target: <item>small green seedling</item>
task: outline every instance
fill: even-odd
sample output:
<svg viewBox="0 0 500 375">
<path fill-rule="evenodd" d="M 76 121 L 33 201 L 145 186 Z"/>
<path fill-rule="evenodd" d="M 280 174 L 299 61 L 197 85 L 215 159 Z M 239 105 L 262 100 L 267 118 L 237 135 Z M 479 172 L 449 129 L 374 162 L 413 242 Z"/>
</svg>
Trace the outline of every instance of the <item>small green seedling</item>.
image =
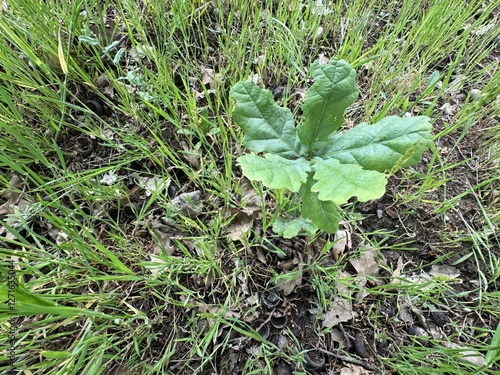
<svg viewBox="0 0 500 375">
<path fill-rule="evenodd" d="M 309 219 L 316 227 L 329 233 L 335 233 L 341 220 L 340 206 L 354 196 L 361 202 L 379 198 L 385 193 L 387 176 L 383 171 L 393 171 L 416 164 L 421 158 L 424 150 L 431 146 L 432 140 L 430 118 L 423 116 L 402 118 L 394 116 L 387 117 L 372 125 L 362 123 L 345 132 L 338 132 L 344 121 L 344 110 L 357 99 L 359 91 L 355 81 L 355 70 L 344 60 L 333 60 L 323 66 L 318 61 L 312 64 L 311 73 L 315 83 L 309 88 L 302 106 L 303 115 L 297 127 L 290 109 L 276 105 L 270 91 L 261 88 L 251 81 L 238 82 L 229 93 L 236 103 L 232 113 L 233 120 L 244 130 L 243 144 L 250 150 L 263 155 L 247 154 L 239 157 L 238 161 L 245 176 L 252 180 L 259 180 L 270 189 L 286 189 L 298 194 L 301 200 L 301 215 L 303 219 Z"/>
</svg>

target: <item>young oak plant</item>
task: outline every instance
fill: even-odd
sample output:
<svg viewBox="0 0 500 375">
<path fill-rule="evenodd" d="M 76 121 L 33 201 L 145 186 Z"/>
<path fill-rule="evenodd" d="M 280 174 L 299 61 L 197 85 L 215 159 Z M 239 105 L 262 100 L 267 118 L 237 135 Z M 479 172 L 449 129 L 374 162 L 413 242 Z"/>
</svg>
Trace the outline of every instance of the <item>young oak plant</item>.
<svg viewBox="0 0 500 375">
<path fill-rule="evenodd" d="M 251 81 L 238 82 L 229 93 L 236 104 L 232 112 L 233 119 L 244 131 L 243 143 L 249 150 L 262 155 L 246 154 L 237 159 L 245 176 L 252 180 L 258 180 L 270 189 L 287 189 L 301 197 L 300 213 L 303 219 L 309 219 L 318 228 L 329 233 L 336 233 L 341 219 L 340 206 L 353 197 L 362 202 L 379 198 L 385 193 L 387 176 L 383 171 L 395 170 L 416 164 L 421 159 L 423 151 L 432 145 L 431 122 L 427 116 L 405 117 L 389 116 L 372 125 L 362 123 L 347 131 L 338 132 L 344 121 L 344 110 L 357 99 L 359 91 L 355 81 L 355 71 L 345 60 L 332 60 L 324 66 L 315 61 L 310 68 L 314 83 L 308 90 L 302 106 L 303 115 L 297 127 L 290 109 L 276 105 L 271 91 L 261 88 Z"/>
</svg>

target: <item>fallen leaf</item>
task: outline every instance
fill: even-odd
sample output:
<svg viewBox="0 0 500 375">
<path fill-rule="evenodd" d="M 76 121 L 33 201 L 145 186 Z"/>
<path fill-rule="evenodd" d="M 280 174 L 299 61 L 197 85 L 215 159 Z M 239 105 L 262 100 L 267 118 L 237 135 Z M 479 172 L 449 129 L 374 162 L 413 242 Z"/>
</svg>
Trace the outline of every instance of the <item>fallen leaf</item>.
<svg viewBox="0 0 500 375">
<path fill-rule="evenodd" d="M 252 63 L 255 65 L 257 65 L 265 61 L 266 57 L 265 55 L 260 55 L 256 57 L 252 60 Z"/>
<path fill-rule="evenodd" d="M 390 217 L 393 219 L 397 219 L 398 218 L 398 214 L 391 206 L 385 208 L 385 213 Z"/>
<path fill-rule="evenodd" d="M 330 338 L 333 342 L 342 343 L 345 341 L 345 338 L 343 334 L 339 329 L 335 328 L 332 328 L 330 332 Z"/>
<path fill-rule="evenodd" d="M 207 68 L 202 66 L 202 82 L 204 86 L 208 89 L 216 89 L 216 83 L 222 81 L 223 77 L 224 76 L 220 73 L 215 73 L 213 69 Z"/>
<path fill-rule="evenodd" d="M 163 248 L 169 256 L 173 255 L 175 248 L 171 244 L 171 239 L 175 234 L 171 227 L 160 223 L 154 223 L 152 227 L 153 232 L 158 242 L 159 250 L 161 251 L 155 251 L 155 253 L 160 254 Z"/>
<path fill-rule="evenodd" d="M 380 268 L 378 258 L 378 253 L 374 248 L 370 248 L 361 254 L 359 258 L 348 260 L 351 264 L 356 270 L 360 276 L 367 276 L 378 277 Z"/>
<path fill-rule="evenodd" d="M 241 185 L 240 208 L 229 208 L 225 210 L 226 212 L 225 216 L 229 217 L 234 215 L 234 217 L 230 224 L 226 226 L 226 232 L 229 238 L 233 241 L 241 240 L 253 226 L 253 221 L 257 218 L 261 211 L 261 198 L 251 184 L 247 179 L 243 179 Z M 264 259 L 258 258 L 262 261 Z"/>
<path fill-rule="evenodd" d="M 251 73 L 248 78 L 249 81 L 250 79 L 253 83 L 257 84 L 260 84 L 261 80 L 261 79 L 258 73 Z"/>
<path fill-rule="evenodd" d="M 167 206 L 167 208 L 180 214 L 184 216 L 192 218 L 197 216 L 202 213 L 203 205 L 201 201 L 201 191 L 197 190 L 192 192 L 183 193 L 174 198 Z"/>
<path fill-rule="evenodd" d="M 344 270 L 341 271 L 341 272 L 337 274 L 336 279 L 336 285 L 337 291 L 339 295 L 350 295 L 352 286 L 355 285 L 355 281 L 353 276 L 348 272 Z"/>
<path fill-rule="evenodd" d="M 155 176 L 151 177 L 136 176 L 135 179 L 140 187 L 145 190 L 145 195 L 148 197 L 154 194 L 160 194 L 166 190 L 170 186 L 171 180 L 170 178 L 166 178 L 160 175 Z"/>
<path fill-rule="evenodd" d="M 330 57 L 327 57 L 324 53 L 320 53 L 319 56 L 318 60 L 320 65 L 325 65 L 330 61 Z"/>
<path fill-rule="evenodd" d="M 396 268 L 392 273 L 392 277 L 397 278 L 399 278 L 401 275 L 401 271 L 402 271 L 404 266 L 403 264 L 403 260 L 401 256 L 398 259 Z"/>
<path fill-rule="evenodd" d="M 491 22 L 491 23 L 483 25 L 480 26 L 475 28 L 472 32 L 473 34 L 481 36 L 482 35 L 484 35 L 497 26 L 497 23 L 493 22 Z"/>
<path fill-rule="evenodd" d="M 54 238 L 57 245 L 60 245 L 67 242 L 69 238 L 69 235 L 58 228 L 53 226 L 51 223 L 50 226 L 49 233 L 52 238 Z"/>
<path fill-rule="evenodd" d="M 250 215 L 254 214 L 256 211 L 260 212 L 261 208 L 261 199 L 259 195 L 255 189 L 254 189 L 249 180 L 243 178 L 241 185 L 241 189 L 240 204 L 242 208 L 242 211 Z"/>
<path fill-rule="evenodd" d="M 200 168 L 201 164 L 201 150 L 196 150 L 192 147 L 186 142 L 181 140 L 180 144 L 184 151 L 184 153 L 182 153 L 182 158 L 190 164 L 190 166 L 197 170 Z"/>
<path fill-rule="evenodd" d="M 261 248 L 257 248 L 256 253 L 258 260 L 262 262 L 260 263 L 267 264 L 267 260 Z"/>
<path fill-rule="evenodd" d="M 337 230 L 337 231 L 334 236 L 334 240 L 335 242 L 333 246 L 333 257 L 336 262 L 339 258 L 343 253 L 347 245 L 348 239 L 348 235 L 346 231 L 342 230 Z"/>
<path fill-rule="evenodd" d="M 449 265 L 444 264 L 442 265 L 433 265 L 429 273 L 432 276 L 442 276 L 452 278 L 457 278 L 460 276 L 460 272 L 456 267 Z"/>
<path fill-rule="evenodd" d="M 324 328 L 327 328 L 335 326 L 342 322 L 346 322 L 353 319 L 353 312 L 351 307 L 348 301 L 342 297 L 336 296 L 333 301 L 332 308 L 325 312 L 320 318 L 323 321 L 322 324 Z"/>
<path fill-rule="evenodd" d="M 456 349 L 462 356 L 462 360 L 469 362 L 479 367 L 483 367 L 487 364 L 483 355 L 477 351 L 466 347 L 461 346 L 457 344 L 453 343 L 444 342 L 443 345 L 449 348 Z"/>
<path fill-rule="evenodd" d="M 161 258 L 154 255 L 150 255 L 150 261 L 154 264 L 148 265 L 144 267 L 150 271 L 152 275 L 156 276 L 161 273 L 166 269 L 167 265 L 167 263 Z"/>
<path fill-rule="evenodd" d="M 321 26 L 318 26 L 315 36 L 315 39 L 319 39 L 323 36 L 324 32 L 324 30 L 323 26 L 319 25 Z"/>
<path fill-rule="evenodd" d="M 5 222 L 10 226 L 16 229 L 19 229 L 24 226 L 34 218 L 42 208 L 41 204 L 37 203 L 32 203 L 24 192 L 24 186 L 20 176 L 14 175 L 11 179 L 7 187 L 2 193 L 1 198 L 6 200 L 0 207 L 0 215 L 5 216 Z M 0 227 L 0 236 L 4 235 L 9 239 L 14 239 L 16 236 L 4 227 Z"/>
<path fill-rule="evenodd" d="M 444 103 L 439 109 L 443 111 L 446 115 L 451 115 L 455 114 L 457 110 L 457 106 L 456 105 L 452 105 L 449 103 Z"/>
<path fill-rule="evenodd" d="M 302 285 L 302 268 L 303 268 L 301 263 L 299 263 L 297 267 L 293 271 L 287 272 L 287 276 L 292 277 L 292 278 L 276 286 L 276 290 L 281 291 L 283 291 L 284 296 L 290 295 L 295 289 L 297 287 Z"/>
<path fill-rule="evenodd" d="M 7 200 L 0 207 L 0 215 L 6 215 L 20 213 L 26 209 L 30 206 L 30 202 L 26 199 L 24 199 L 25 196 L 23 192 L 22 182 L 18 176 L 13 176 L 10 181 L 9 185 L 3 193 L 1 197 Z"/>
<path fill-rule="evenodd" d="M 373 374 L 373 372 L 368 371 L 362 367 L 353 364 L 349 364 L 348 367 L 342 367 L 340 371 L 340 375 L 366 375 Z"/>
<path fill-rule="evenodd" d="M 134 47 L 129 48 L 128 52 L 129 58 L 130 56 L 131 61 L 138 62 L 139 62 L 144 59 L 149 55 L 149 56 L 153 56 L 154 54 L 154 49 L 151 45 L 138 45 Z"/>
<path fill-rule="evenodd" d="M 402 321 L 408 324 L 412 324 L 414 322 L 413 315 L 410 308 L 412 303 L 410 297 L 406 295 L 401 295 L 403 296 L 398 296 L 398 318 Z"/>
<path fill-rule="evenodd" d="M 224 209 L 225 213 L 229 216 L 234 215 L 234 216 L 230 223 L 225 227 L 225 231 L 230 239 L 233 241 L 241 240 L 248 232 L 253 226 L 253 220 L 257 217 L 257 213 L 251 214 L 246 213 L 233 208 L 234 209 Z"/>
</svg>

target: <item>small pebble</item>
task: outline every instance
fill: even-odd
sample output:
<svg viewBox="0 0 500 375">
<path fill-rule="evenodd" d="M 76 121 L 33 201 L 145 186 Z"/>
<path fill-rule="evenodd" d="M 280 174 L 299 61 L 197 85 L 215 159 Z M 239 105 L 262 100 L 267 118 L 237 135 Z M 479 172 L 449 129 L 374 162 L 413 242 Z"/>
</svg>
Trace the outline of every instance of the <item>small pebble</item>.
<svg viewBox="0 0 500 375">
<path fill-rule="evenodd" d="M 440 109 L 447 115 L 451 115 L 453 114 L 455 110 L 455 106 L 454 106 L 449 103 L 445 103 Z"/>
<path fill-rule="evenodd" d="M 411 325 L 408 330 L 408 333 L 413 336 L 417 336 L 418 338 L 417 339 L 420 344 L 424 346 L 428 345 L 428 340 L 426 339 L 430 337 L 426 330 L 416 325 Z"/>
<path fill-rule="evenodd" d="M 97 88 L 98 87 L 105 87 L 109 82 L 108 77 L 105 75 L 100 75 L 96 80 L 95 84 Z"/>
<path fill-rule="evenodd" d="M 324 30 L 325 29 L 321 26 L 319 26 L 317 30 L 316 35 L 315 34 L 316 39 L 319 39 L 323 36 Z"/>
<path fill-rule="evenodd" d="M 470 95 L 473 99 L 477 97 L 478 97 L 481 92 L 479 89 L 473 89 L 470 91 Z"/>
<path fill-rule="evenodd" d="M 52 129 L 46 129 L 45 131 L 45 135 L 48 139 L 52 139 L 55 135 L 55 131 Z"/>
</svg>

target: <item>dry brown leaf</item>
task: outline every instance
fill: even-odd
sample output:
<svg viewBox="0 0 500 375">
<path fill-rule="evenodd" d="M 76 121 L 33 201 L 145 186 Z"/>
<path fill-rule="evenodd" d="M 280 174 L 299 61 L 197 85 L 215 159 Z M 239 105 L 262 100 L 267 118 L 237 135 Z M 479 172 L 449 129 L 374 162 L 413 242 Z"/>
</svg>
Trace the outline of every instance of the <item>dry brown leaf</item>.
<svg viewBox="0 0 500 375">
<path fill-rule="evenodd" d="M 241 184 L 241 189 L 240 204 L 242 207 L 242 211 L 250 215 L 256 212 L 261 210 L 261 199 L 259 195 L 255 189 L 254 189 L 249 180 L 243 178 Z"/>
<path fill-rule="evenodd" d="M 226 226 L 225 230 L 229 238 L 233 241 L 241 240 L 248 232 L 252 228 L 253 224 L 253 220 L 257 217 L 257 213 L 250 215 L 237 209 L 227 209 L 226 212 L 231 212 L 236 214 L 230 224 Z"/>
<path fill-rule="evenodd" d="M 284 296 L 287 296 L 291 294 L 295 289 L 297 287 L 302 285 L 302 273 L 299 273 L 296 278 L 292 279 L 281 285 L 279 289 L 283 291 Z"/>
<path fill-rule="evenodd" d="M 162 259 L 154 255 L 150 255 L 150 261 L 156 265 L 149 266 L 145 267 L 151 272 L 151 274 L 155 276 L 159 274 L 161 270 L 165 268 L 166 264 L 165 260 Z"/>
<path fill-rule="evenodd" d="M 348 260 L 351 264 L 356 270 L 360 276 L 370 276 L 375 277 L 379 276 L 379 270 L 380 270 L 378 258 L 378 254 L 376 250 L 371 248 L 362 253 L 360 257 L 356 259 Z"/>
<path fill-rule="evenodd" d="M 175 250 L 171 243 L 171 239 L 173 235 L 169 226 L 161 224 L 157 224 L 152 227 L 155 237 L 157 238 L 158 244 L 155 248 L 154 252 L 160 254 L 162 248 L 165 249 L 166 253 L 171 256 Z"/>
<path fill-rule="evenodd" d="M 432 265 L 431 269 L 428 273 L 432 276 L 443 276 L 451 278 L 458 278 L 460 275 L 460 271 L 455 267 L 450 265 L 444 264 L 440 265 Z"/>
<path fill-rule="evenodd" d="M 290 295 L 295 289 L 297 287 L 302 285 L 302 263 L 299 263 L 295 270 L 296 271 L 290 271 L 290 274 L 294 273 L 293 274 L 294 278 L 291 279 L 281 284 L 276 286 L 276 290 L 281 290 L 285 296 Z"/>
<path fill-rule="evenodd" d="M 457 111 L 457 106 L 449 103 L 444 103 L 439 109 L 443 111 L 446 115 L 454 115 Z"/>
<path fill-rule="evenodd" d="M 146 198 L 154 194 L 160 194 L 164 192 L 170 185 L 171 179 L 160 175 L 156 175 L 151 177 L 145 177 L 137 175 L 133 175 L 134 179 L 141 188 L 145 190 Z"/>
<path fill-rule="evenodd" d="M 374 373 L 372 372 L 367 370 L 360 366 L 352 364 L 347 364 L 345 368 L 344 366 L 340 371 L 340 375 L 370 375 Z"/>
<path fill-rule="evenodd" d="M 341 297 L 336 296 L 332 304 L 332 307 L 319 318 L 323 321 L 322 324 L 324 328 L 327 328 L 335 326 L 342 322 L 347 322 L 353 318 L 353 312 L 349 302 Z"/>
<path fill-rule="evenodd" d="M 223 77 L 224 76 L 220 73 L 215 73 L 213 69 L 208 68 L 202 66 L 202 80 L 203 86 L 204 84 L 207 89 L 216 89 L 216 87 L 217 83 L 222 81 Z"/>
<path fill-rule="evenodd" d="M 330 61 L 330 57 L 327 57 L 324 53 L 320 53 L 319 56 L 318 60 L 320 65 L 325 65 Z"/>
<path fill-rule="evenodd" d="M 348 235 L 346 231 L 342 230 L 337 230 L 337 231 L 334 236 L 334 240 L 335 242 L 333 246 L 333 257 L 336 262 L 339 258 L 343 253 L 347 245 L 348 239 Z"/>
<path fill-rule="evenodd" d="M 403 264 L 403 260 L 401 256 L 398 259 L 397 263 L 397 267 L 396 268 L 392 273 L 392 277 L 397 278 L 399 278 L 401 275 L 401 271 L 402 271 L 404 266 Z"/>
<path fill-rule="evenodd" d="M 477 366 L 478 367 L 482 367 L 486 365 L 486 363 L 485 359 L 483 355 L 477 351 L 470 348 L 464 347 L 454 343 L 449 343 L 445 342 L 443 345 L 450 348 L 456 349 L 461 352 L 460 353 L 462 356 L 462 360 L 465 361 L 469 362 Z"/>
<path fill-rule="evenodd" d="M 201 200 L 201 191 L 197 190 L 195 191 L 183 193 L 174 198 L 168 205 L 168 208 L 179 213 L 184 216 L 192 218 L 197 216 L 201 214 L 203 210 L 203 204 Z"/>
<path fill-rule="evenodd" d="M 231 208 L 225 209 L 225 216 L 235 215 L 232 221 L 226 228 L 229 238 L 233 241 L 241 240 L 253 226 L 253 221 L 257 218 L 261 211 L 260 203 L 261 201 L 260 197 L 248 180 L 243 179 L 241 185 L 241 191 L 240 202 L 241 208 Z M 264 259 L 258 258 L 262 261 Z"/>
<path fill-rule="evenodd" d="M 180 144 L 184 151 L 184 153 L 182 153 L 182 158 L 190 164 L 190 166 L 197 170 L 200 168 L 201 164 L 201 150 L 196 150 L 186 142 L 184 141 L 180 141 Z"/>
<path fill-rule="evenodd" d="M 344 270 L 341 271 L 341 272 L 337 274 L 336 278 L 337 282 L 336 281 L 336 286 L 337 290 L 340 295 L 350 295 L 351 291 L 352 285 L 355 285 L 355 281 L 353 276 L 348 272 Z M 344 280 L 342 279 L 346 280 L 343 282 L 339 282 L 338 280 Z"/>
<path fill-rule="evenodd" d="M 399 216 L 397 212 L 391 207 L 390 206 L 385 208 L 385 213 L 390 217 L 393 219 L 397 219 Z"/>
<path fill-rule="evenodd" d="M 134 47 L 129 48 L 128 53 L 129 56 L 132 62 L 139 62 L 143 60 L 149 55 L 149 56 L 153 56 L 155 51 L 154 50 L 154 46 L 142 44 L 144 45 L 139 45 L 134 48 Z"/>
<path fill-rule="evenodd" d="M 339 329 L 335 328 L 332 328 L 330 332 L 330 338 L 333 342 L 342 343 L 346 340 L 345 339 L 344 335 Z"/>
<path fill-rule="evenodd" d="M 256 252 L 258 260 L 262 262 L 263 264 L 267 264 L 267 260 L 261 248 L 257 248 Z"/>
<path fill-rule="evenodd" d="M 24 194 L 23 183 L 19 176 L 14 175 L 11 179 L 9 184 L 2 194 L 2 198 L 7 200 L 0 206 L 0 215 L 6 215 L 10 226 L 15 228 L 25 220 L 30 221 L 37 209 L 35 205 L 33 205 L 28 196 Z M 9 231 L 4 227 L 0 227 L 0 235 L 4 235 L 9 239 L 14 239 L 15 235 Z M 17 215 L 22 215 L 22 219 Z"/>
</svg>

